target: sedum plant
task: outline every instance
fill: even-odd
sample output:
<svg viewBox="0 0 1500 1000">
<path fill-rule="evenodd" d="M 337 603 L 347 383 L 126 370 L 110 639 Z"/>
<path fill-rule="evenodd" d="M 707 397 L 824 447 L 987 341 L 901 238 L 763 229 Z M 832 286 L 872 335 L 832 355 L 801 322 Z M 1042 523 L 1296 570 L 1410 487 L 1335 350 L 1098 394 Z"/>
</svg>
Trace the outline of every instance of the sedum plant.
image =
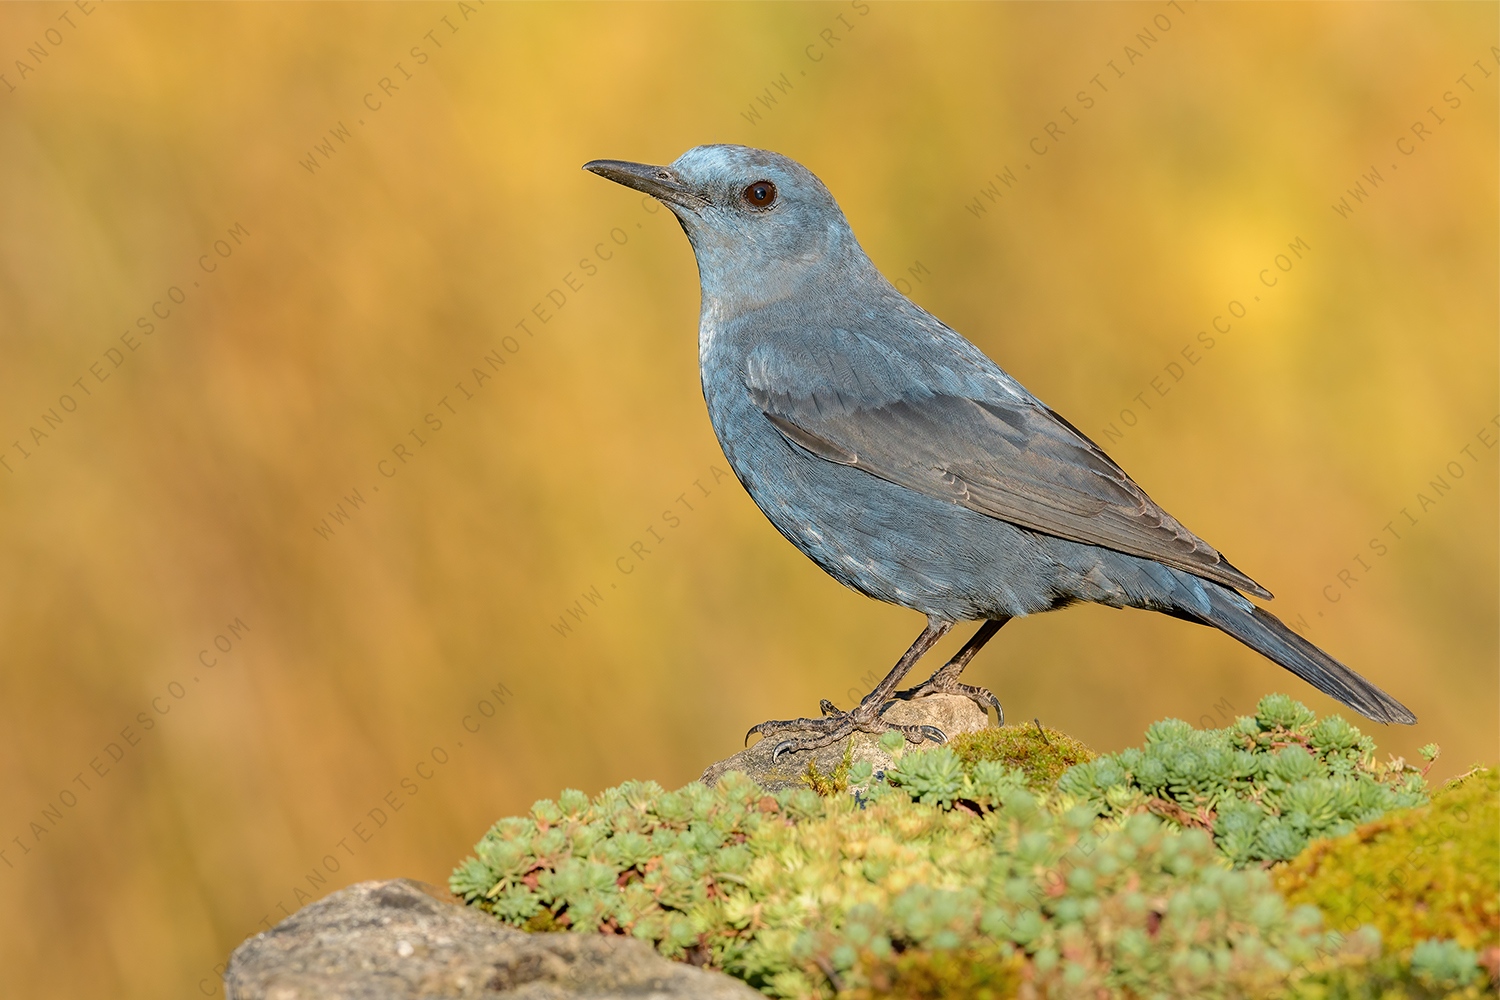
<svg viewBox="0 0 1500 1000">
<path fill-rule="evenodd" d="M 1297 856 L 1315 838 L 1342 836 L 1388 812 L 1425 804 L 1428 790 L 1420 773 L 1398 761 L 1387 765 L 1375 761 L 1374 742 L 1337 715 L 1319 719 L 1310 709 L 1284 694 L 1262 698 L 1254 716 L 1242 716 L 1228 728 L 1201 730 L 1175 718 L 1157 722 L 1148 729 L 1144 746 L 1102 756 L 1072 768 L 1059 779 L 1056 790 L 1089 803 L 1107 821 L 1147 810 L 1180 827 L 1197 827 L 1211 832 L 1217 848 L 1235 865 L 1281 861 Z"/>
<path fill-rule="evenodd" d="M 869 985 L 871 967 L 915 950 L 958 951 L 983 947 L 999 959 L 1024 958 L 1035 981 L 1063 990 L 1146 990 L 1148 986 L 1202 996 L 1236 996 L 1229 984 L 1270 983 L 1323 950 L 1337 950 L 1312 907 L 1290 912 L 1264 872 L 1228 869 L 1202 830 L 1177 831 L 1149 814 L 1132 815 L 1119 829 L 1097 834 L 1087 806 L 1057 812 L 1025 788 L 1020 772 L 996 774 L 981 766 L 953 786 L 953 753 L 941 749 L 905 755 L 891 784 L 874 784 L 865 795 L 822 798 L 807 788 L 768 795 L 742 775 L 727 776 L 714 790 L 696 784 L 668 793 L 651 783 L 629 783 L 591 800 L 576 792 L 536 804 L 530 817 L 501 820 L 451 878 L 452 890 L 513 925 L 633 934 L 653 942 L 665 955 L 703 960 L 777 997 L 825 997 Z"/>
<path fill-rule="evenodd" d="M 649 941 L 665 955 L 719 968 L 772 996 L 857 999 L 881 997 L 1259 997 L 1466 996 L 1483 987 L 1473 943 L 1436 938 L 1384 955 L 1378 930 L 1330 931 L 1308 893 L 1284 898 L 1265 866 L 1315 837 L 1335 834 L 1427 798 L 1422 778 L 1400 763 L 1376 765 L 1371 742 L 1338 717 L 1320 720 L 1292 699 L 1274 695 L 1227 730 L 1197 730 L 1173 719 L 1151 726 L 1144 747 L 1095 758 L 1081 743 L 1063 750 L 1078 762 L 1057 777 L 1058 734 L 982 733 L 933 749 L 907 750 L 898 733 L 882 744 L 894 762 L 881 773 L 847 758 L 830 776 L 809 771 L 807 788 L 769 793 L 741 773 L 726 774 L 712 789 L 696 782 L 671 793 L 652 782 L 629 782 L 593 797 L 572 790 L 494 825 L 449 880 L 455 894 L 523 929 L 628 934 Z M 1024 750 L 1031 743 L 1050 756 L 1044 766 L 1027 766 Z M 1411 990 L 1368 992 L 1360 984 L 1377 982 Z"/>
</svg>

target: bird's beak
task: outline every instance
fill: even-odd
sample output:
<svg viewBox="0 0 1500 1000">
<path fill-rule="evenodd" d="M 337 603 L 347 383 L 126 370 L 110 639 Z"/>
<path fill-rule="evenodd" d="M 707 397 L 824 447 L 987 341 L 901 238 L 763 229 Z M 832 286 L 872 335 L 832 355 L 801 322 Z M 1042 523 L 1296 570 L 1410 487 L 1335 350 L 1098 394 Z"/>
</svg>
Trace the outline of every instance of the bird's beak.
<svg viewBox="0 0 1500 1000">
<path fill-rule="evenodd" d="M 622 185 L 645 193 L 664 202 L 696 211 L 707 203 L 707 199 L 687 189 L 676 173 L 668 167 L 614 160 L 598 159 L 585 164 L 583 168 Z"/>
</svg>

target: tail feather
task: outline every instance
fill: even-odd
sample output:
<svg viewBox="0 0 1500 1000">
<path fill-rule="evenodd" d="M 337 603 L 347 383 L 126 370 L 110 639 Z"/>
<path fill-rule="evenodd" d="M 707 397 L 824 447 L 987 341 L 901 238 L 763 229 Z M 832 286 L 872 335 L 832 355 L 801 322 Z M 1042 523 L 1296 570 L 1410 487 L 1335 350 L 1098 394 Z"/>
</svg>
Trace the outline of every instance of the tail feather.
<svg viewBox="0 0 1500 1000">
<path fill-rule="evenodd" d="M 1412 712 L 1385 692 L 1293 631 L 1275 616 L 1227 590 L 1217 587 L 1204 587 L 1209 594 L 1210 611 L 1202 618 L 1287 669 L 1326 694 L 1370 719 L 1385 723 L 1413 724 L 1417 719 Z"/>
</svg>

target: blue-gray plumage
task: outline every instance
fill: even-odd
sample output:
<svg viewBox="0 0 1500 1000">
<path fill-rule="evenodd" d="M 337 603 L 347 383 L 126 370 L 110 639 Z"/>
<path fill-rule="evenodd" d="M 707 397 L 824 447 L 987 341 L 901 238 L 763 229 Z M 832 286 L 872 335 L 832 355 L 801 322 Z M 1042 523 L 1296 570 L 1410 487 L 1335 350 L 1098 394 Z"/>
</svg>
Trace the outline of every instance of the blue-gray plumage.
<svg viewBox="0 0 1500 1000">
<path fill-rule="evenodd" d="M 825 718 L 763 724 L 754 730 L 768 735 L 800 729 L 813 735 L 783 741 L 776 752 L 819 747 L 854 730 L 887 730 L 878 713 L 906 672 L 956 621 L 986 621 L 959 654 L 907 697 L 947 690 L 999 707 L 991 693 L 956 680 L 971 657 L 1009 618 L 1056 609 L 1080 601 L 1153 610 L 1216 626 L 1372 720 L 1414 723 L 1412 712 L 1236 592 L 1272 596 L 1157 505 L 1097 446 L 1031 394 L 964 338 L 901 294 L 869 261 L 830 192 L 810 171 L 784 156 L 738 145 L 694 147 L 667 167 L 597 159 L 585 168 L 662 200 L 677 216 L 696 254 L 702 290 L 699 348 L 703 390 L 714 430 L 735 474 L 778 531 L 828 573 L 855 591 L 927 614 L 928 626 L 883 682 L 850 713 L 823 703 Z M 908 738 L 941 737 L 928 729 L 909 728 Z"/>
</svg>

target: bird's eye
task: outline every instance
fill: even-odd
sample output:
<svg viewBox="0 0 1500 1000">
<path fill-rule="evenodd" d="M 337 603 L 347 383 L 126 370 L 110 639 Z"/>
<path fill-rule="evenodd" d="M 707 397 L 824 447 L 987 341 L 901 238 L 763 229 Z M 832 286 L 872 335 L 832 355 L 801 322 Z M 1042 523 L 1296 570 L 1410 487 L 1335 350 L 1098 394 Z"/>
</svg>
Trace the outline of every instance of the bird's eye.
<svg viewBox="0 0 1500 1000">
<path fill-rule="evenodd" d="M 773 204 L 777 193 L 775 185 L 768 180 L 760 180 L 746 187 L 742 195 L 746 203 L 755 208 L 767 208 Z"/>
</svg>

